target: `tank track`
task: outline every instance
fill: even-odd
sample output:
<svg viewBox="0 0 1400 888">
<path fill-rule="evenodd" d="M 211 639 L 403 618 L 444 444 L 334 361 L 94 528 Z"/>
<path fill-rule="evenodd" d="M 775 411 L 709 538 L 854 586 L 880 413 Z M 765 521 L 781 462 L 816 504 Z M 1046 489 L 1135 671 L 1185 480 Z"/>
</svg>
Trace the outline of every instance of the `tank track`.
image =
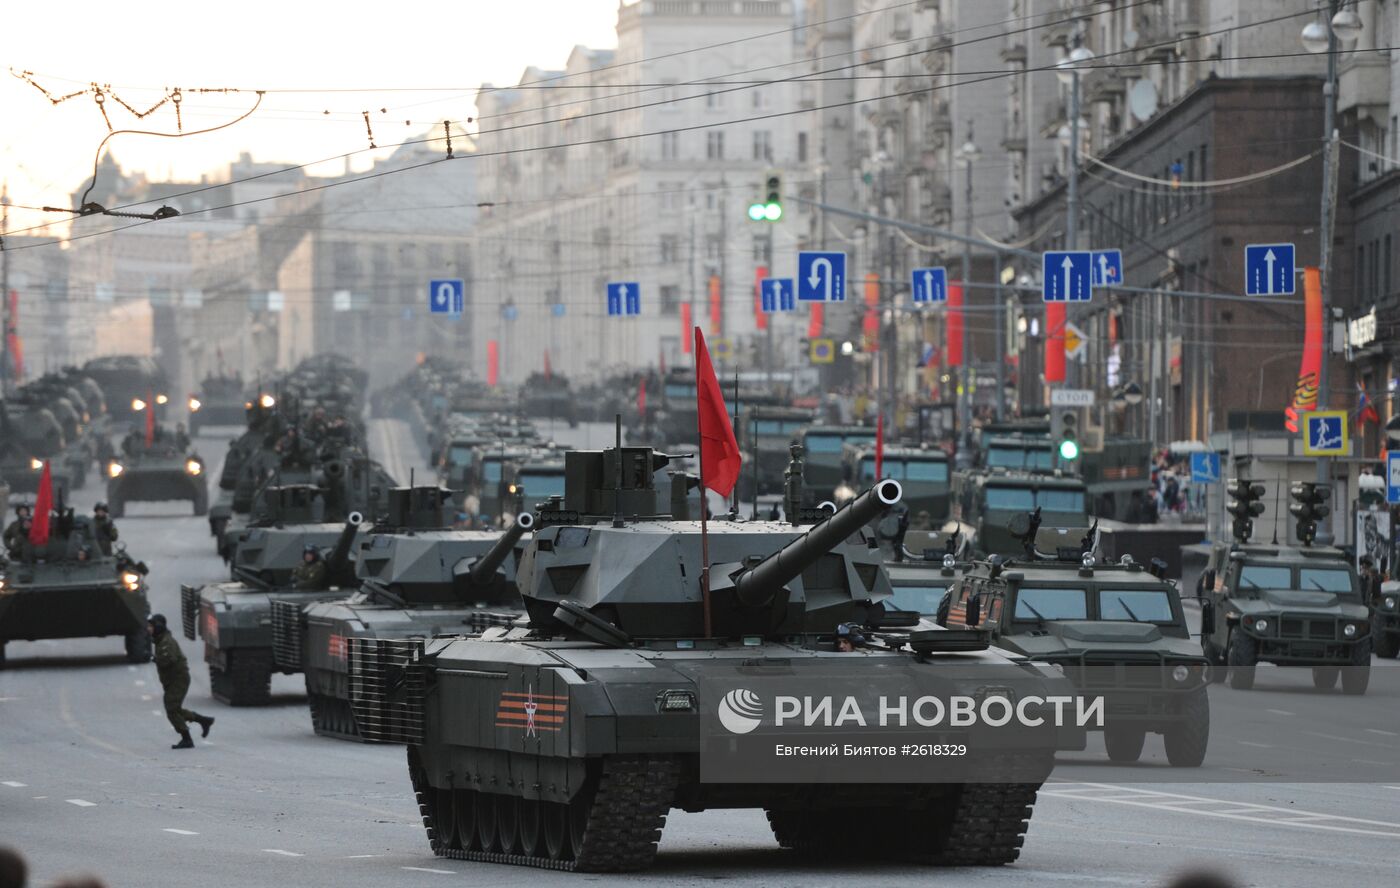
<svg viewBox="0 0 1400 888">
<path fill-rule="evenodd" d="M 318 735 L 359 742 L 369 742 L 361 736 L 349 701 L 323 694 L 309 693 L 308 698 L 314 732 Z"/>
<path fill-rule="evenodd" d="M 998 866 L 1013 863 L 1019 856 L 1040 784 L 1007 783 L 964 784 L 940 853 L 922 856 L 925 862 L 948 866 Z"/>
<path fill-rule="evenodd" d="M 618 872 L 643 870 L 651 864 L 674 796 L 677 777 L 676 763 L 668 758 L 628 757 L 605 757 L 596 790 L 579 794 L 567 807 L 587 805 L 581 845 L 574 848 L 566 835 L 564 842 L 568 858 L 521 853 L 519 840 L 512 851 L 486 851 L 451 846 L 452 838 L 439 835 L 430 798 L 432 790 L 414 747 L 408 748 L 408 760 L 414 791 L 433 852 L 438 857 L 576 872 Z M 565 817 L 566 823 L 575 812 L 569 810 Z M 464 788 L 454 792 L 473 792 Z"/>
<path fill-rule="evenodd" d="M 270 650 L 244 649 L 229 652 L 227 656 L 228 670 L 221 669 L 211 663 L 209 667 L 211 694 L 219 702 L 233 706 L 267 705 L 271 699 L 272 656 Z"/>
</svg>

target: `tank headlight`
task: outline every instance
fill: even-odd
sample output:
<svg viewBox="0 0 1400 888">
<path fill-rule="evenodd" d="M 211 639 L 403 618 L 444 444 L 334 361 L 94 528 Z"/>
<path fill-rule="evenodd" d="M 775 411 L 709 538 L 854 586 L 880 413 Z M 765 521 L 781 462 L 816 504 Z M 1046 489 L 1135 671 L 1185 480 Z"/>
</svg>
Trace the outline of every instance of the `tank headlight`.
<svg viewBox="0 0 1400 888">
<path fill-rule="evenodd" d="M 43 461 L 37 458 L 31 458 L 30 462 L 30 466 L 32 470 L 37 471 L 41 470 L 43 466 Z"/>
<path fill-rule="evenodd" d="M 950 554 L 944 554 L 942 561 L 942 566 L 946 569 L 953 569 L 956 565 L 956 559 L 954 555 Z"/>
<path fill-rule="evenodd" d="M 158 394 L 155 399 L 158 405 L 164 405 L 168 403 L 168 397 L 164 394 Z"/>
<path fill-rule="evenodd" d="M 1260 618 L 1262 619 L 1256 619 L 1253 625 L 1255 631 L 1261 633 L 1267 631 L 1269 624 L 1268 620 Z"/>
<path fill-rule="evenodd" d="M 202 402 L 197 398 L 191 396 L 188 400 L 188 408 L 190 412 L 198 412 L 202 406 Z"/>
<path fill-rule="evenodd" d="M 140 575 L 134 572 L 129 571 L 122 573 L 121 578 L 122 582 L 128 591 L 136 591 L 140 584 Z"/>
<path fill-rule="evenodd" d="M 107 472 L 110 478 L 115 478 L 121 475 L 125 468 L 120 463 L 114 462 L 110 462 L 107 468 Z"/>
<path fill-rule="evenodd" d="M 1386 596 L 1383 600 L 1383 605 L 1385 609 L 1394 610 L 1397 606 L 1397 597 L 1393 596 Z"/>
<path fill-rule="evenodd" d="M 197 476 L 202 472 L 202 465 L 196 460 L 191 459 L 186 462 L 185 467 L 186 470 L 189 474 Z"/>
<path fill-rule="evenodd" d="M 1171 675 L 1173 680 L 1177 683 L 1185 683 L 1190 676 L 1190 669 L 1184 664 L 1178 664 L 1173 669 Z"/>
<path fill-rule="evenodd" d="M 271 394 L 263 394 L 259 400 L 259 404 L 263 409 L 271 408 L 276 405 L 276 400 Z"/>
<path fill-rule="evenodd" d="M 514 495 L 518 489 L 516 484 L 510 484 L 508 488 L 509 494 Z"/>
<path fill-rule="evenodd" d="M 1358 630 L 1356 624 L 1352 624 L 1348 623 L 1343 628 L 1343 635 L 1348 638 L 1356 637 Z"/>
<path fill-rule="evenodd" d="M 145 409 L 147 405 L 145 401 L 139 398 L 134 398 L 131 402 L 131 409 L 134 411 L 141 411 Z"/>
<path fill-rule="evenodd" d="M 683 712 L 696 711 L 696 698 L 694 692 L 687 690 L 664 690 L 657 696 L 657 707 L 660 712 Z"/>
<path fill-rule="evenodd" d="M 1091 553 L 1085 553 L 1082 558 L 1081 563 L 1084 568 L 1092 568 L 1095 564 L 1095 556 Z"/>
<path fill-rule="evenodd" d="M 1066 667 L 1064 663 L 1052 661 L 1048 664 L 1062 675 L 1066 674 Z"/>
</svg>

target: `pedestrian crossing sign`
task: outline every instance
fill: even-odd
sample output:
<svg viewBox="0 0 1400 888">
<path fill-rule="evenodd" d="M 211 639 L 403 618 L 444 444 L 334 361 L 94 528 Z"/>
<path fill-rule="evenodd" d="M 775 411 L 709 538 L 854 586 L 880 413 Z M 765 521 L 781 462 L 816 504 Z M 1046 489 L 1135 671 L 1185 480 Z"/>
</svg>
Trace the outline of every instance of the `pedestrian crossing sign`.
<svg viewBox="0 0 1400 888">
<path fill-rule="evenodd" d="M 1347 411 L 1312 411 L 1304 414 L 1303 437 L 1303 451 L 1306 456 L 1344 456 L 1349 454 L 1348 417 Z"/>
</svg>

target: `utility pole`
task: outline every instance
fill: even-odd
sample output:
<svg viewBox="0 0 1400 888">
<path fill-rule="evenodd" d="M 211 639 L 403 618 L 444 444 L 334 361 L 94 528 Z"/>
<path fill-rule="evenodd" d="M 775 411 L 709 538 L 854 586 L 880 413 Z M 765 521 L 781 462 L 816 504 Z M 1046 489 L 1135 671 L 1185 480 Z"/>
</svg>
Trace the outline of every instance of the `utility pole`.
<svg viewBox="0 0 1400 888">
<path fill-rule="evenodd" d="M 1080 113 L 1080 74 L 1075 68 L 1071 73 L 1071 82 L 1069 112 L 1069 123 L 1070 141 L 1069 145 L 1066 196 L 1067 215 L 1065 249 L 1072 252 L 1078 248 L 1077 235 L 1078 205 L 1079 201 L 1078 188 L 1080 133 L 1079 129 Z M 1078 384 L 1078 367 L 1076 362 L 1072 359 L 1066 362 L 1065 373 L 1066 386 L 1072 388 Z M 1066 323 L 1071 319 L 1071 305 L 1067 302 L 1065 306 Z M 1046 330 L 1047 342 L 1052 331 Z"/>
<path fill-rule="evenodd" d="M 9 337 L 12 320 L 10 314 L 10 265 L 9 252 L 0 235 L 0 398 L 7 398 L 10 390 L 11 370 L 11 356 L 9 352 Z M 7 180 L 0 188 L 0 232 L 9 232 L 9 208 L 8 185 Z"/>
<path fill-rule="evenodd" d="M 995 406 L 995 417 L 1000 423 L 1005 417 L 1005 320 L 1005 301 L 1003 289 L 1002 269 L 1004 265 L 1004 257 L 999 251 L 994 254 L 995 258 L 994 273 L 996 283 L 994 293 L 996 302 L 995 321 L 995 377 L 996 381 Z"/>
<path fill-rule="evenodd" d="M 956 443 L 955 460 L 959 467 L 970 467 L 970 454 L 965 443 L 970 441 L 971 415 L 970 397 L 973 374 L 971 357 L 968 347 L 968 315 L 971 305 L 971 282 L 972 270 L 971 247 L 973 240 L 973 165 L 980 152 L 974 140 L 973 122 L 969 119 L 967 140 L 960 149 L 965 168 L 964 235 L 962 243 L 961 276 L 962 300 L 959 339 L 962 360 L 956 383 L 959 435 Z"/>
<path fill-rule="evenodd" d="M 1337 192 L 1336 168 L 1338 161 L 1336 122 L 1337 61 L 1338 37 L 1329 20 L 1340 10 L 1339 0 L 1330 0 L 1327 58 L 1327 77 L 1324 87 L 1324 146 L 1319 257 L 1321 298 L 1323 322 L 1323 351 L 1318 380 L 1317 410 L 1327 410 L 1329 387 L 1329 364 L 1331 359 L 1332 339 L 1331 283 L 1332 279 L 1332 248 Z M 1321 486 L 1331 487 L 1331 459 L 1324 457 L 1316 461 L 1316 481 Z M 1319 522 L 1314 540 L 1320 545 L 1330 545 L 1333 541 L 1331 518 Z"/>
</svg>

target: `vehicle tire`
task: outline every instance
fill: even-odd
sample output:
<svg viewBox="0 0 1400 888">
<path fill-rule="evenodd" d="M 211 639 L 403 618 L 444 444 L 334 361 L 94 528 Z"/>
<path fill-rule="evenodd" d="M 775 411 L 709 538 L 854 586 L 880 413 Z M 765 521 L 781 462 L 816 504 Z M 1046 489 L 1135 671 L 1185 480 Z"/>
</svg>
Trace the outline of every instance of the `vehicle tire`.
<svg viewBox="0 0 1400 888">
<path fill-rule="evenodd" d="M 129 633 L 125 637 L 125 649 L 127 661 L 131 663 L 145 663 L 150 661 L 152 657 L 151 638 L 144 629 Z"/>
<path fill-rule="evenodd" d="M 1364 695 L 1368 688 L 1371 671 L 1372 647 L 1371 641 L 1367 639 L 1356 644 L 1353 649 L 1353 657 L 1352 664 L 1341 668 L 1342 691 L 1345 695 Z"/>
<path fill-rule="evenodd" d="M 1341 668 L 1334 666 L 1316 666 L 1311 669 L 1314 686 L 1316 690 L 1323 691 L 1332 690 L 1336 685 Z"/>
<path fill-rule="evenodd" d="M 1224 654 L 1208 641 L 1202 640 L 1203 654 L 1209 662 L 1209 682 L 1214 683 L 1223 683 L 1227 678 L 1228 666 Z"/>
<path fill-rule="evenodd" d="M 1229 687 L 1238 690 L 1250 690 L 1254 687 L 1257 661 L 1257 649 L 1255 641 L 1241 630 L 1235 629 L 1230 632 L 1227 654 Z"/>
<path fill-rule="evenodd" d="M 1188 695 L 1182 708 L 1182 719 L 1164 732 L 1164 745 L 1169 764 L 1173 767 L 1200 767 L 1204 760 L 1210 733 L 1210 714 L 1207 691 L 1203 688 Z"/>
<path fill-rule="evenodd" d="M 5 668 L 6 657 L 5 650 L 7 642 L 3 641 L 0 641 L 0 671 Z"/>
<path fill-rule="evenodd" d="M 1139 760 L 1144 746 L 1146 733 L 1145 728 L 1133 725 L 1115 725 L 1111 723 L 1104 728 L 1104 740 L 1110 761 L 1121 763 L 1135 762 Z"/>
<path fill-rule="evenodd" d="M 1391 659 L 1395 658 L 1400 651 L 1400 633 L 1388 632 L 1381 628 L 1381 620 L 1377 617 L 1372 620 L 1371 636 L 1374 648 L 1374 652 L 1377 657 Z"/>
</svg>

